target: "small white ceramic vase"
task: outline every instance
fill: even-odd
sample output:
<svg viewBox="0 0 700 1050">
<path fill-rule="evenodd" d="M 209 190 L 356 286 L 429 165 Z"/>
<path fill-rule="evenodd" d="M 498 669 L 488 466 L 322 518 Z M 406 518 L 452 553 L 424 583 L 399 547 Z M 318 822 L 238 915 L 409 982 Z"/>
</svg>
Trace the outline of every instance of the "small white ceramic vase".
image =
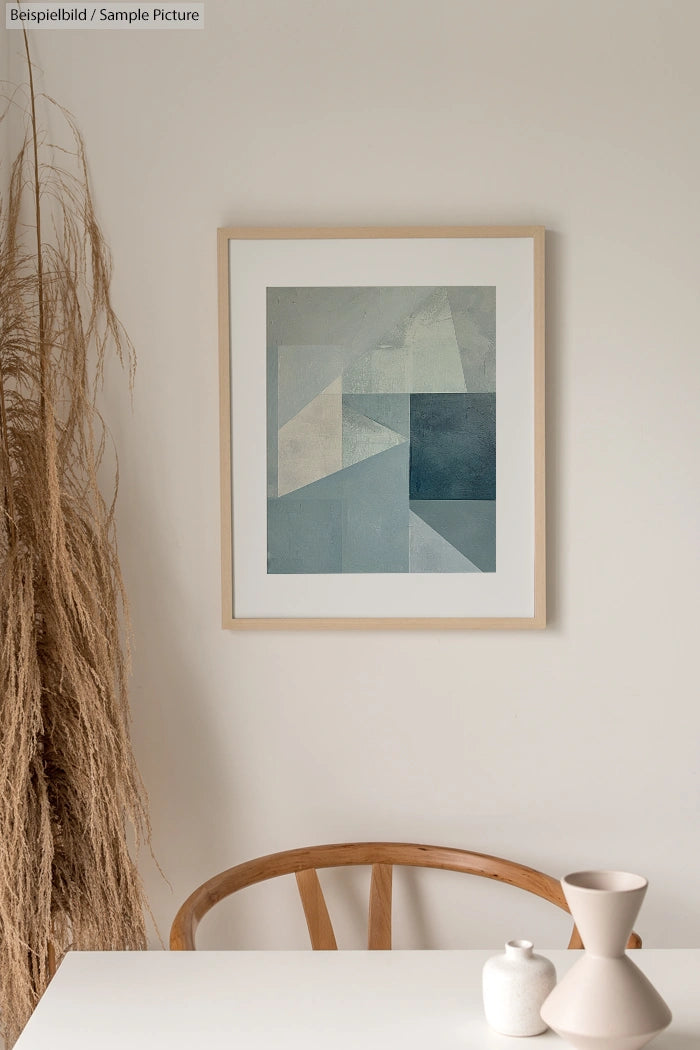
<svg viewBox="0 0 700 1050">
<path fill-rule="evenodd" d="M 537 1035 L 548 1029 L 540 1014 L 541 1006 L 556 984 L 556 971 L 551 961 L 533 952 L 533 943 L 526 940 L 512 940 L 505 944 L 505 953 L 491 958 L 485 964 L 483 970 L 483 999 L 485 1015 L 489 1025 L 499 1033 L 510 1036 L 524 1037 Z"/>
<path fill-rule="evenodd" d="M 625 953 L 625 948 L 647 888 L 647 879 L 631 873 L 611 871 L 584 871 L 566 876 L 562 881 L 563 890 L 586 950 L 542 1005 L 542 1016 L 548 1025 L 578 1050 L 639 1050 L 671 1023 L 671 1011 L 645 976 Z"/>
</svg>

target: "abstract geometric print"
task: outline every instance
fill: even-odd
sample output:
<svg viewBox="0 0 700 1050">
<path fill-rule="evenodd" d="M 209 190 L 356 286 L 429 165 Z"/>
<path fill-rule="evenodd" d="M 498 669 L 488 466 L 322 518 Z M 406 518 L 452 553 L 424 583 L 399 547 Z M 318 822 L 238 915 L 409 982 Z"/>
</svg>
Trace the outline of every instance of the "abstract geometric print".
<svg viewBox="0 0 700 1050">
<path fill-rule="evenodd" d="M 490 287 L 325 287 L 267 288 L 267 416 L 268 574 L 287 574 L 496 572 L 496 288 Z"/>
</svg>

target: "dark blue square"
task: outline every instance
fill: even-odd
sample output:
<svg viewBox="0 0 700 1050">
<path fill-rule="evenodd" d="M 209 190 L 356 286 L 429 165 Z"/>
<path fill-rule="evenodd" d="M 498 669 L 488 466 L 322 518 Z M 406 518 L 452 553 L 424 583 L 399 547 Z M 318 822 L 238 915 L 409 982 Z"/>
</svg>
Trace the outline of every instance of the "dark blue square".
<svg viewBox="0 0 700 1050">
<path fill-rule="evenodd" d="M 409 483 L 411 500 L 492 500 L 496 498 L 496 393 L 419 393 L 410 396 L 410 456 Z"/>
</svg>

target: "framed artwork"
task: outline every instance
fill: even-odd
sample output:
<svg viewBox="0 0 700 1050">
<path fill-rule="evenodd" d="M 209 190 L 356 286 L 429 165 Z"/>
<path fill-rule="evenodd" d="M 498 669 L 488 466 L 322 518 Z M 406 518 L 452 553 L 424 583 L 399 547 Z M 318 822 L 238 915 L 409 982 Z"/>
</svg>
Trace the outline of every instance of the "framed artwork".
<svg viewBox="0 0 700 1050">
<path fill-rule="evenodd" d="M 545 626 L 544 360 L 544 228 L 536 227 L 436 228 L 223 229 L 219 231 L 223 625 L 232 628 L 537 628 Z"/>
</svg>

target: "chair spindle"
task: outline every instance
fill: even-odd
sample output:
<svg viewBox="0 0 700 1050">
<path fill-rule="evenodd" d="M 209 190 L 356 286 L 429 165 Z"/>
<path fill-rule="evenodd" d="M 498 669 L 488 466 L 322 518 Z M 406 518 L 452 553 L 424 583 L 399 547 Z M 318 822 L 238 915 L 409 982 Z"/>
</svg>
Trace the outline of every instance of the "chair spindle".
<svg viewBox="0 0 700 1050">
<path fill-rule="evenodd" d="M 369 908 L 368 948 L 372 950 L 390 950 L 392 945 L 392 865 L 378 863 L 372 865 Z"/>
<path fill-rule="evenodd" d="M 337 950 L 337 945 L 332 925 L 318 876 L 315 868 L 296 872 L 296 878 L 310 936 L 312 948 L 316 950 Z"/>
</svg>

